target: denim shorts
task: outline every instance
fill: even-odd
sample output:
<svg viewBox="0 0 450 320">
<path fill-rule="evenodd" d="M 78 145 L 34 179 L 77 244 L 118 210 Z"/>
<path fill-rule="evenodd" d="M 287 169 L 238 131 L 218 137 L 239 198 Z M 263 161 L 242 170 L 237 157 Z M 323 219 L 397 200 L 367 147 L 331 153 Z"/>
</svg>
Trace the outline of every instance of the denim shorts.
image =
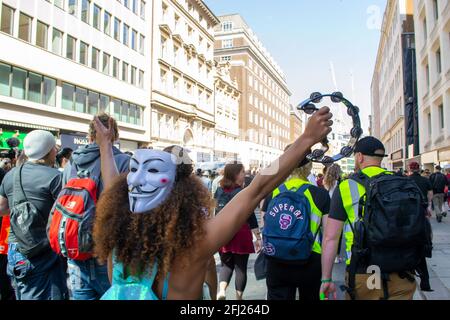
<svg viewBox="0 0 450 320">
<path fill-rule="evenodd" d="M 15 290 L 17 300 L 64 300 L 68 298 L 68 291 L 66 283 L 67 276 L 65 272 L 64 261 L 57 255 L 53 251 L 49 250 L 39 255 L 29 259 L 19 252 L 16 243 L 9 243 L 7 273 L 11 279 Z"/>
<path fill-rule="evenodd" d="M 76 300 L 99 300 L 110 287 L 111 285 L 109 281 L 106 265 L 100 265 L 95 259 L 91 259 L 84 261 L 70 260 L 69 258 L 68 263 L 69 287 L 71 299 Z"/>
</svg>

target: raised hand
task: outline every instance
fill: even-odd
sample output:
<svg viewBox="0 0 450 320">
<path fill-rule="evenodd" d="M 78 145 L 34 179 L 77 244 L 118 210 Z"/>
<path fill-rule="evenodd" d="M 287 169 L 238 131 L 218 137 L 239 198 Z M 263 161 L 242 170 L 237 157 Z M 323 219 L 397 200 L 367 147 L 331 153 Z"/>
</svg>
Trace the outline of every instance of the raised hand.
<svg viewBox="0 0 450 320">
<path fill-rule="evenodd" d="M 332 115 L 328 107 L 324 107 L 312 115 L 308 122 L 304 134 L 304 136 L 314 142 L 314 144 L 320 142 L 326 138 L 328 134 L 332 131 L 331 127 L 333 123 L 332 119 L 331 121 Z"/>
<path fill-rule="evenodd" d="M 96 142 L 99 147 L 106 146 L 111 146 L 113 141 L 114 135 L 113 124 L 113 120 L 111 117 L 108 122 L 108 127 L 105 127 L 102 122 L 101 122 L 97 116 L 95 116 L 94 121 L 95 134 L 95 138 Z"/>
</svg>

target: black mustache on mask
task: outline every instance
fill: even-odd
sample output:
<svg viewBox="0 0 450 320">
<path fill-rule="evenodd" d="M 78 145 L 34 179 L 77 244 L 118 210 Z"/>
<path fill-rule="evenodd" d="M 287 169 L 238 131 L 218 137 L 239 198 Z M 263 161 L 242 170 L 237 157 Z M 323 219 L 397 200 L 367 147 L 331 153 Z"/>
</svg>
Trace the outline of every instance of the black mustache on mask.
<svg viewBox="0 0 450 320">
<path fill-rule="evenodd" d="M 141 187 L 137 186 L 136 186 L 132 188 L 130 192 L 133 193 L 151 194 L 155 193 L 155 192 L 160 189 L 158 188 L 154 189 L 156 190 L 150 191 L 152 192 L 142 190 Z M 135 191 L 136 189 L 136 193 Z"/>
</svg>

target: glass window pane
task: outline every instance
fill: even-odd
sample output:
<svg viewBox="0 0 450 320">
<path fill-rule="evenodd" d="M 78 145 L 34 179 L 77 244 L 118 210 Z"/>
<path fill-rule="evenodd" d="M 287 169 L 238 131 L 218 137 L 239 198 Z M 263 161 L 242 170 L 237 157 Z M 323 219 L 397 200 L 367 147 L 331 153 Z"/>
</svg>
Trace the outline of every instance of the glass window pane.
<svg viewBox="0 0 450 320">
<path fill-rule="evenodd" d="M 53 53 L 60 55 L 62 55 L 62 36 L 63 36 L 62 32 L 57 29 L 54 28 L 53 30 L 52 43 L 52 49 Z"/>
<path fill-rule="evenodd" d="M 135 14 L 138 14 L 138 0 L 132 0 L 132 9 Z"/>
<path fill-rule="evenodd" d="M 74 94 L 75 88 L 74 86 L 69 84 L 63 83 L 62 88 L 62 107 L 63 109 L 72 110 L 74 109 Z"/>
<path fill-rule="evenodd" d="M 2 6 L 1 23 L 0 31 L 3 32 L 7 33 L 11 35 L 13 34 L 13 29 L 14 11 L 13 9 L 3 4 Z"/>
<path fill-rule="evenodd" d="M 83 21 L 89 24 L 90 22 L 90 2 L 89 0 L 82 0 L 81 18 L 82 20 Z"/>
<path fill-rule="evenodd" d="M 77 16 L 78 12 L 77 8 L 77 4 L 78 0 L 69 0 L 69 14 L 71 14 L 75 16 Z"/>
<path fill-rule="evenodd" d="M 100 96 L 100 112 L 109 112 L 110 97 L 109 96 L 101 95 Z"/>
<path fill-rule="evenodd" d="M 107 74 L 108 76 L 109 74 L 110 59 L 110 55 L 109 55 L 105 53 L 103 53 L 103 73 Z"/>
<path fill-rule="evenodd" d="M 1 63 L 0 64 L 0 95 L 10 96 L 10 79 L 11 67 L 8 65 Z"/>
<path fill-rule="evenodd" d="M 43 88 L 43 102 L 41 103 L 51 106 L 55 106 L 56 102 L 56 80 L 50 78 L 44 77 Z"/>
<path fill-rule="evenodd" d="M 129 103 L 122 101 L 121 116 L 121 118 L 120 118 L 122 122 L 128 122 L 128 117 Z"/>
<path fill-rule="evenodd" d="M 114 39 L 117 39 L 115 40 L 120 41 L 120 20 L 116 18 L 115 17 L 114 24 Z"/>
<path fill-rule="evenodd" d="M 75 53 L 76 39 L 68 35 L 67 38 L 67 44 L 66 53 L 66 57 L 70 59 L 75 60 Z"/>
<path fill-rule="evenodd" d="M 133 50 L 137 50 L 137 31 L 133 30 L 132 31 L 131 46 Z"/>
<path fill-rule="evenodd" d="M 129 26 L 124 23 L 123 28 L 123 44 L 128 46 L 129 44 Z"/>
<path fill-rule="evenodd" d="M 54 0 L 54 4 L 58 7 L 62 9 L 64 9 L 64 0 Z"/>
<path fill-rule="evenodd" d="M 95 48 L 92 48 L 92 56 L 91 67 L 94 69 L 98 70 L 99 66 L 99 50 Z"/>
<path fill-rule="evenodd" d="M 115 58 L 114 57 L 113 64 L 113 77 L 118 78 L 119 78 L 119 61 L 120 63 L 119 59 Z"/>
<path fill-rule="evenodd" d="M 28 87 L 28 95 L 27 99 L 30 101 L 36 102 L 37 103 L 41 103 L 41 95 L 42 77 L 41 75 L 30 72 L 29 74 Z"/>
<path fill-rule="evenodd" d="M 104 33 L 108 35 L 110 35 L 110 27 L 111 15 L 107 12 L 105 10 L 104 17 Z"/>
<path fill-rule="evenodd" d="M 87 94 L 87 90 L 82 88 L 78 88 L 77 86 L 76 90 L 76 94 L 75 111 L 83 113 L 87 112 L 86 111 L 86 106 Z"/>
<path fill-rule="evenodd" d="M 22 13 L 20 13 L 19 24 L 19 38 L 25 41 L 30 42 L 31 40 L 31 18 L 28 16 Z"/>
<path fill-rule="evenodd" d="M 130 104 L 129 115 L 129 122 L 132 124 L 136 124 L 136 105 Z"/>
<path fill-rule="evenodd" d="M 48 26 L 45 24 L 39 21 L 37 23 L 36 41 L 36 45 L 42 48 L 47 49 L 48 41 Z"/>
<path fill-rule="evenodd" d="M 139 70 L 139 87 L 142 88 L 144 87 L 144 72 L 141 70 Z"/>
<path fill-rule="evenodd" d="M 12 90 L 12 96 L 15 98 L 21 99 L 25 99 L 26 87 L 27 71 L 22 69 L 17 68 L 13 68 Z"/>
<path fill-rule="evenodd" d="M 140 126 L 142 126 L 142 121 L 141 116 L 142 112 L 141 111 L 141 107 L 138 106 L 136 110 L 136 124 Z"/>
<path fill-rule="evenodd" d="M 136 74 L 137 68 L 135 67 L 131 67 L 131 84 L 135 85 L 136 83 Z"/>
<path fill-rule="evenodd" d="M 98 113 L 99 109 L 99 94 L 96 92 L 89 91 L 88 102 L 88 109 L 89 107 L 88 113 L 94 115 L 95 115 Z"/>
<path fill-rule="evenodd" d="M 80 63 L 87 66 L 88 64 L 88 44 L 84 43 L 85 42 L 80 42 Z"/>
<path fill-rule="evenodd" d="M 121 103 L 121 101 L 117 99 L 113 99 L 114 118 L 118 121 L 120 120 Z"/>
<path fill-rule="evenodd" d="M 145 37 L 142 35 L 140 35 L 139 48 L 139 52 L 142 54 L 144 54 L 145 48 Z"/>
<path fill-rule="evenodd" d="M 141 1 L 140 10 L 140 15 L 142 19 L 145 19 L 145 2 L 143 1 Z"/>
<path fill-rule="evenodd" d="M 124 81 L 128 81 L 128 64 L 124 62 L 122 62 L 122 80 Z"/>
<path fill-rule="evenodd" d="M 93 11 L 93 26 L 98 29 L 100 30 L 100 18 L 101 8 L 94 4 Z"/>
</svg>

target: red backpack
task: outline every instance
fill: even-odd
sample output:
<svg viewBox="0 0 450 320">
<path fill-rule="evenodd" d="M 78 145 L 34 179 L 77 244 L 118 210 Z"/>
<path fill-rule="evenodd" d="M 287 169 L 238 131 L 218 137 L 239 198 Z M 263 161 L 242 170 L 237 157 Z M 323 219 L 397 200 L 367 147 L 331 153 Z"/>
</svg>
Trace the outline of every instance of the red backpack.
<svg viewBox="0 0 450 320">
<path fill-rule="evenodd" d="M 92 230 L 95 214 L 95 209 L 97 201 L 97 193 L 100 174 L 100 161 L 98 160 L 92 172 L 86 170 L 78 172 L 74 163 L 71 163 L 72 169 L 71 178 L 58 195 L 57 199 L 50 213 L 50 217 L 48 235 L 51 248 L 58 254 L 73 260 L 86 260 L 92 258 L 93 243 Z"/>
</svg>

